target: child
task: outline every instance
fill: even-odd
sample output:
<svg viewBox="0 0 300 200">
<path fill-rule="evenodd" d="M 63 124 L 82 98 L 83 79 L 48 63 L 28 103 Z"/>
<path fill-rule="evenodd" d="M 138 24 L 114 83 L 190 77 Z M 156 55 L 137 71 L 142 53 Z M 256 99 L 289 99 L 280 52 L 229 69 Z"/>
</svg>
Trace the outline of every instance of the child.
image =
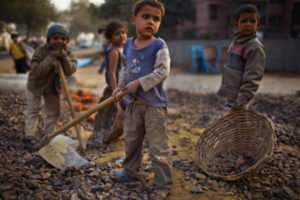
<svg viewBox="0 0 300 200">
<path fill-rule="evenodd" d="M 26 96 L 27 100 L 27 107 L 25 117 L 25 148 L 31 150 L 38 127 L 39 108 L 41 104 L 41 96 L 43 96 L 44 102 L 44 134 L 50 134 L 54 129 L 58 118 L 60 114 L 60 88 L 59 65 L 59 61 L 65 75 L 66 76 L 71 76 L 76 70 L 77 66 L 77 62 L 75 57 L 71 50 L 67 45 L 69 41 L 69 32 L 63 25 L 56 23 L 49 27 L 47 35 L 47 43 L 43 45 L 38 46 L 33 56 L 30 66 L 30 73 L 28 79 Z"/>
<path fill-rule="evenodd" d="M 109 45 L 107 40 L 105 43 L 104 41 L 103 48 L 103 52 L 105 52 L 100 54 L 104 55 L 103 54 L 106 56 L 107 48 Z M 102 73 L 105 67 L 105 60 L 104 60 L 101 65 L 99 70 L 98 71 L 99 74 L 103 74 Z M 101 34 L 100 28 L 98 31 L 99 34 Z"/>
<path fill-rule="evenodd" d="M 141 164 L 142 158 L 142 150 L 143 140 L 146 132 L 150 147 L 149 152 L 154 174 L 153 185 L 155 190 L 150 195 L 150 199 L 165 199 L 168 194 L 170 194 L 173 185 L 172 178 L 172 167 L 171 152 L 168 143 L 168 137 L 166 125 L 167 123 L 167 99 L 163 87 L 163 82 L 168 76 L 170 69 L 170 57 L 168 48 L 164 40 L 160 38 L 155 38 L 154 35 L 158 31 L 164 12 L 164 8 L 162 4 L 156 0 L 141 0 L 134 5 L 134 14 L 132 17 L 132 23 L 136 28 L 136 36 L 128 39 L 124 46 L 123 57 L 124 65 L 119 75 L 119 83 L 112 96 L 118 101 L 115 96 L 119 91 L 127 89 L 131 102 L 126 109 L 124 120 L 124 136 L 126 155 L 123 164 L 124 169 L 121 171 L 115 170 L 111 172 L 112 178 L 119 182 L 132 180 L 138 178 L 138 170 Z"/>
<path fill-rule="evenodd" d="M 116 89 L 118 82 L 118 75 L 121 69 L 122 59 L 121 61 L 121 56 L 123 52 L 123 46 L 127 38 L 127 23 L 116 20 L 109 22 L 105 28 L 99 28 L 98 33 L 100 34 L 105 31 L 105 37 L 107 41 L 107 44 L 111 44 L 107 48 L 105 58 L 105 77 L 108 87 L 105 88 L 103 95 L 99 103 L 103 101 L 112 95 L 112 91 Z M 95 123 L 94 132 L 95 136 L 100 136 L 100 139 L 108 142 L 117 138 L 122 135 L 123 131 L 123 118 L 124 117 L 120 116 L 118 121 L 119 125 L 117 129 L 113 125 L 115 120 L 117 112 L 117 108 L 114 104 L 99 111 L 96 116 Z M 125 108 L 129 102 L 129 97 L 127 97 L 128 100 L 123 99 L 122 103 L 123 110 L 119 107 L 119 114 L 124 112 Z"/>
<path fill-rule="evenodd" d="M 222 81 L 221 87 L 217 95 L 228 98 L 227 104 L 232 110 L 239 109 L 248 109 L 250 101 L 252 100 L 260 84 L 260 82 L 263 76 L 265 64 L 265 59 L 264 46 L 258 41 L 256 31 L 259 27 L 260 23 L 258 19 L 259 17 L 259 13 L 257 9 L 254 5 L 246 4 L 248 5 L 241 6 L 237 11 L 235 25 L 239 32 L 234 35 L 234 39 L 229 48 L 223 70 Z"/>
<path fill-rule="evenodd" d="M 11 33 L 11 38 L 13 41 L 13 42 L 10 46 L 10 54 L 12 58 L 13 58 L 15 63 L 16 73 L 26 73 L 26 69 L 27 63 L 26 65 L 25 49 L 22 43 L 20 42 L 19 44 L 18 39 L 18 35 L 14 33 L 12 35 Z"/>
</svg>

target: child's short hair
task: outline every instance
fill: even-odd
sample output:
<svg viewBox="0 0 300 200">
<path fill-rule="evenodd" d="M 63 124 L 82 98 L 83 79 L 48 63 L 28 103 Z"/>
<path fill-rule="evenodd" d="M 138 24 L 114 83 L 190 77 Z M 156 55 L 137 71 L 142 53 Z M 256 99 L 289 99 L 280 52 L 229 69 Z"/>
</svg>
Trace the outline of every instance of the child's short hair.
<svg viewBox="0 0 300 200">
<path fill-rule="evenodd" d="M 153 7 L 157 8 L 161 10 L 162 16 L 160 17 L 163 17 L 165 13 L 165 10 L 163 4 L 161 3 L 157 0 L 140 0 L 142 1 L 138 1 L 134 6 L 133 13 L 135 17 L 136 17 L 138 13 L 142 8 L 143 6 L 148 5 L 152 7 Z"/>
<path fill-rule="evenodd" d="M 98 31 L 99 34 L 103 33 L 105 30 L 105 34 L 104 35 L 106 39 L 110 39 L 111 38 L 113 34 L 116 30 L 117 29 L 121 27 L 125 29 L 126 33 L 128 32 L 127 26 L 127 22 L 122 22 L 118 20 L 114 20 L 112 21 L 107 24 L 105 28 L 99 28 Z"/>
<path fill-rule="evenodd" d="M 256 6 L 251 4 L 247 4 L 245 5 L 244 5 L 238 8 L 238 10 L 236 12 L 236 21 L 238 21 L 241 15 L 241 14 L 246 13 L 255 13 L 257 15 L 257 19 L 259 19 L 259 12 Z"/>
<path fill-rule="evenodd" d="M 19 36 L 18 35 L 17 33 L 12 33 L 11 35 L 11 39 L 12 39 Z"/>
</svg>

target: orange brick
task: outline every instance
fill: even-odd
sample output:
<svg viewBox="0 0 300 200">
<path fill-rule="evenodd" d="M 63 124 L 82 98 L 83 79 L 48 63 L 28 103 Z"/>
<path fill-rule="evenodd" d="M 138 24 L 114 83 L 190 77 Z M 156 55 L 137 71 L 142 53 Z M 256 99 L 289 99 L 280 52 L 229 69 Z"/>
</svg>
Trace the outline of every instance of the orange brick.
<svg viewBox="0 0 300 200">
<path fill-rule="evenodd" d="M 89 110 L 89 106 L 87 106 L 83 105 L 83 111 L 85 111 Z"/>
<path fill-rule="evenodd" d="M 81 102 L 81 101 L 80 97 L 76 94 L 72 94 L 72 99 L 76 101 L 77 102 Z"/>
<path fill-rule="evenodd" d="M 87 91 L 86 90 L 83 94 L 83 96 L 93 96 L 94 95 L 93 92 Z"/>
<path fill-rule="evenodd" d="M 96 114 L 94 114 L 90 116 L 89 115 L 88 120 L 89 122 L 94 123 Z"/>
<path fill-rule="evenodd" d="M 77 103 L 73 103 L 74 110 L 78 112 L 83 110 L 83 106 L 82 103 L 78 102 Z"/>
<path fill-rule="evenodd" d="M 63 87 L 61 87 L 61 93 L 64 94 L 65 92 Z"/>
<path fill-rule="evenodd" d="M 83 104 L 89 103 L 92 102 L 91 96 L 82 96 L 81 99 Z"/>
<path fill-rule="evenodd" d="M 92 102 L 96 102 L 96 99 L 94 95 L 92 97 L 91 95 L 91 100 Z"/>
<path fill-rule="evenodd" d="M 80 90 L 77 91 L 77 95 L 80 96 L 82 96 L 84 92 L 84 91 L 80 89 Z"/>
</svg>

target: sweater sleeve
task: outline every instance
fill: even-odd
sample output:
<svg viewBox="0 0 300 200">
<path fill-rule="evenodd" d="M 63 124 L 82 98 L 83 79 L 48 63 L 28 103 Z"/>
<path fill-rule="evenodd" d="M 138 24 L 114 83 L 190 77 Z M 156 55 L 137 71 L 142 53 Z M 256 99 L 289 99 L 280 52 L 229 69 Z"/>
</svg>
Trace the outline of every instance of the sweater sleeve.
<svg viewBox="0 0 300 200">
<path fill-rule="evenodd" d="M 251 49 L 248 53 L 248 55 L 245 67 L 243 76 L 239 93 L 236 102 L 240 104 L 241 105 L 243 105 L 252 100 L 259 87 L 261 81 L 264 73 L 265 63 L 265 55 L 263 46 L 258 46 L 258 47 Z"/>
<path fill-rule="evenodd" d="M 76 72 L 77 66 L 77 61 L 75 56 L 72 52 L 68 55 L 66 51 L 64 50 L 62 50 L 62 56 L 60 58 L 61 65 L 64 73 L 66 77 L 67 76 L 71 76 L 71 75 Z"/>
<path fill-rule="evenodd" d="M 147 92 L 158 84 L 165 80 L 168 76 L 170 71 L 170 61 L 171 63 L 169 51 L 167 47 L 164 47 L 157 52 L 156 57 L 156 61 L 154 67 L 154 71 L 148 75 L 140 78 L 139 79 L 142 89 L 143 87 L 144 92 Z"/>
<path fill-rule="evenodd" d="M 56 61 L 54 57 L 50 57 L 48 54 L 43 60 L 42 54 L 43 56 L 43 50 L 44 46 L 42 45 L 40 46 L 38 46 L 32 58 L 30 66 L 30 70 L 32 74 L 33 74 L 35 78 L 42 78 L 47 75 L 52 68 L 52 67 L 56 65 Z"/>
<path fill-rule="evenodd" d="M 122 55 L 121 69 L 119 73 L 118 86 L 118 87 L 122 87 L 122 88 L 126 86 L 126 59 L 125 55 Z"/>
</svg>

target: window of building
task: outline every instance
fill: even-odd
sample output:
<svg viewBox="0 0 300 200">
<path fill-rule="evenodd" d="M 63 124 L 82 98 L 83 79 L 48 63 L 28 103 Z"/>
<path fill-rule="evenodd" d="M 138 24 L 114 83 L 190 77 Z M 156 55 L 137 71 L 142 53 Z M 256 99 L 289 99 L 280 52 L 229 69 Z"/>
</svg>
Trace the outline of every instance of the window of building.
<svg viewBox="0 0 300 200">
<path fill-rule="evenodd" d="M 269 16 L 269 26 L 272 27 L 277 27 L 281 25 L 281 16 Z"/>
<path fill-rule="evenodd" d="M 292 25 L 295 25 L 300 26 L 300 3 L 293 3 L 292 19 Z"/>
<path fill-rule="evenodd" d="M 210 5 L 209 8 L 210 19 L 212 20 L 216 20 L 217 18 L 218 6 L 216 5 Z"/>
<path fill-rule="evenodd" d="M 270 0 L 270 3 L 273 4 L 281 4 L 281 0 Z"/>
</svg>

